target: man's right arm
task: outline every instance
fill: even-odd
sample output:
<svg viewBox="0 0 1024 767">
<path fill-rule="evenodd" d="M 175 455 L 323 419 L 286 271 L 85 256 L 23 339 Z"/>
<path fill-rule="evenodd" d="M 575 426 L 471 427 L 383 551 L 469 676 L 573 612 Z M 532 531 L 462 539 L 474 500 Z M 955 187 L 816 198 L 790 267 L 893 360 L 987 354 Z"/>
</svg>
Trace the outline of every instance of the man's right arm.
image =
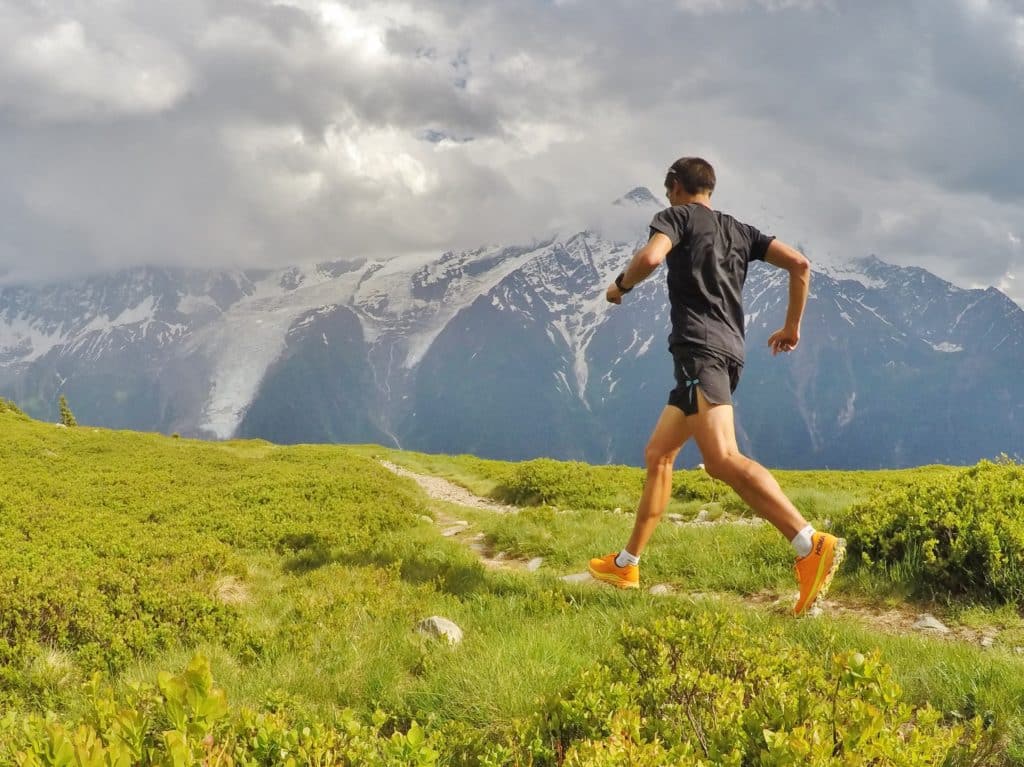
<svg viewBox="0 0 1024 767">
<path fill-rule="evenodd" d="M 772 334 L 768 342 L 774 356 L 781 351 L 787 352 L 795 349 L 799 342 L 801 322 L 809 291 L 810 273 L 810 263 L 804 255 L 787 244 L 774 238 L 769 245 L 765 255 L 764 261 L 789 272 L 789 300 L 784 328 Z"/>
</svg>

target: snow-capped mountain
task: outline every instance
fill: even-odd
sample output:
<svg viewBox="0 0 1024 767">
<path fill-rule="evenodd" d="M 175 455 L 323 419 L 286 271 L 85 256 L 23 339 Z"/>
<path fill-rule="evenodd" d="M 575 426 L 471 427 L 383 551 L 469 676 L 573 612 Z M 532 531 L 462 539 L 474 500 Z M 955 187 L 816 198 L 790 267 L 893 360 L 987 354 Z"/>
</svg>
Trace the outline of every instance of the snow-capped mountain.
<svg viewBox="0 0 1024 767">
<path fill-rule="evenodd" d="M 214 438 L 257 436 L 280 442 L 381 442 L 409 448 L 518 459 L 541 455 L 638 464 L 644 443 L 673 383 L 666 346 L 669 318 L 663 276 L 647 280 L 616 308 L 604 302 L 604 288 L 639 246 L 585 231 L 525 245 L 381 259 L 352 258 L 273 271 L 194 271 L 142 268 L 67 283 L 0 287 L 0 392 L 39 417 L 54 418 L 58 393 L 65 392 L 81 422 Z M 801 346 L 794 354 L 771 358 L 766 337 L 781 324 L 785 310 L 787 275 L 766 265 L 753 266 L 746 287 L 748 361 L 736 401 L 742 447 L 772 466 L 895 467 L 932 462 L 966 463 L 1002 452 L 1023 453 L 1024 415 L 1024 311 L 997 290 L 962 290 L 921 269 L 896 267 L 871 257 L 843 265 L 816 266 Z M 635 212 L 639 236 L 662 203 L 639 187 L 616 201 L 618 214 Z"/>
</svg>

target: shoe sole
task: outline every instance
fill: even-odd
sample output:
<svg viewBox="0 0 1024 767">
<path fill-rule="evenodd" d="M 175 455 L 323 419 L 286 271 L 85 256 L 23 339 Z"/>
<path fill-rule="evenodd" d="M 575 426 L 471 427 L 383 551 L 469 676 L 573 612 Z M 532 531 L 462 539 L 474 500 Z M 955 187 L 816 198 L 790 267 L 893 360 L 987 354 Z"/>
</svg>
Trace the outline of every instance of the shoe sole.
<svg viewBox="0 0 1024 767">
<path fill-rule="evenodd" d="M 639 588 L 639 583 L 633 583 L 623 580 L 618 576 L 611 574 L 606 574 L 598 572 L 588 567 L 589 574 L 596 579 L 615 586 L 621 589 L 634 589 Z"/>
<path fill-rule="evenodd" d="M 824 575 L 820 586 L 813 599 L 809 601 L 804 610 L 795 614 L 800 615 L 809 611 L 821 600 L 825 598 L 828 592 L 835 574 L 845 559 L 846 549 L 846 541 L 842 538 L 838 538 L 833 553 L 833 557 L 831 565 Z"/>
</svg>

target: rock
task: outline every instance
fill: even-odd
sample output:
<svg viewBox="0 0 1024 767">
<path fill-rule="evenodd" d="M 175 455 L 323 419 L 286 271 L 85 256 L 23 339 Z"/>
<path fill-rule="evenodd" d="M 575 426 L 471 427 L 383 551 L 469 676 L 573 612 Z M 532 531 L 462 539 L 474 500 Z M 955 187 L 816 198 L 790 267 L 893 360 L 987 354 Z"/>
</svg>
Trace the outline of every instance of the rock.
<svg viewBox="0 0 1024 767">
<path fill-rule="evenodd" d="M 1022 647 L 1018 646 L 1014 648 L 1014 652 L 1019 655 L 1024 654 L 1024 647 Z"/>
<path fill-rule="evenodd" d="M 60 429 L 65 429 L 68 427 L 64 424 L 62 423 L 59 423 L 55 424 L 55 426 Z"/>
<path fill-rule="evenodd" d="M 824 613 L 823 609 L 820 604 L 815 603 L 806 611 L 805 615 L 810 618 L 816 618 L 821 617 Z"/>
<path fill-rule="evenodd" d="M 694 520 L 695 522 L 699 523 L 708 522 L 709 513 L 706 509 L 701 509 L 698 513 Z"/>
<path fill-rule="evenodd" d="M 450 537 L 464 531 L 469 527 L 468 522 L 462 521 L 458 521 L 441 532 L 442 536 L 446 537 Z"/>
<path fill-rule="evenodd" d="M 700 470 L 705 470 L 705 464 L 703 463 L 699 463 L 697 467 Z"/>
<path fill-rule="evenodd" d="M 948 634 L 950 629 L 935 617 L 929 614 L 921 614 L 912 627 L 917 630 L 935 632 L 941 634 Z"/>
<path fill-rule="evenodd" d="M 616 507 L 613 511 L 613 513 L 619 514 L 623 512 L 622 508 L 620 507 Z"/>
<path fill-rule="evenodd" d="M 419 515 L 419 519 L 424 522 L 433 523 L 434 521 L 435 520 L 431 517 L 426 515 Z"/>
<path fill-rule="evenodd" d="M 541 566 L 543 562 L 543 557 L 535 557 L 528 562 L 525 569 L 530 572 L 534 572 L 538 570 Z"/>
<path fill-rule="evenodd" d="M 666 518 L 670 521 L 679 524 L 684 523 L 685 519 L 682 514 L 676 513 L 667 513 Z"/>
<path fill-rule="evenodd" d="M 994 644 L 995 638 L 992 636 L 987 635 L 982 638 L 980 642 L 981 646 L 987 648 L 991 648 Z"/>
<path fill-rule="evenodd" d="M 672 594 L 673 590 L 669 584 L 657 584 L 650 587 L 649 593 L 656 596 L 664 596 Z"/>
<path fill-rule="evenodd" d="M 561 580 L 569 583 L 582 583 L 593 582 L 595 579 L 587 572 L 582 573 L 572 574 L 561 577 Z"/>
<path fill-rule="evenodd" d="M 459 626 L 450 620 L 439 616 L 433 616 L 420 621 L 417 625 L 417 631 L 424 635 L 439 638 L 444 638 L 449 644 L 454 645 L 460 643 L 463 637 L 463 633 Z"/>
</svg>

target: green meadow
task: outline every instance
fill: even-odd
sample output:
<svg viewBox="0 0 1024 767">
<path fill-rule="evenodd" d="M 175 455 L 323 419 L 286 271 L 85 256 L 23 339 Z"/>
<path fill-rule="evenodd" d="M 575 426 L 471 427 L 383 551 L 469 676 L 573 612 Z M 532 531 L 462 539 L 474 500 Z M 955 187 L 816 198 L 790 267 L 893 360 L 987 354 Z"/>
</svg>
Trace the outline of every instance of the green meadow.
<svg viewBox="0 0 1024 767">
<path fill-rule="evenodd" d="M 750 512 L 730 490 L 698 471 L 677 471 L 670 509 L 642 563 L 643 584 L 668 583 L 671 597 L 565 582 L 561 576 L 585 571 L 587 559 L 622 546 L 645 478 L 643 470 L 541 460 L 517 463 L 401 452 L 375 446 L 276 446 L 262 441 L 201 442 L 148 434 L 38 423 L 0 400 L 0 764 L 37 765 L 827 765 L 1004 765 L 1024 763 L 1024 470 L 1006 458 L 968 468 L 936 467 L 884 472 L 777 472 L 781 483 L 807 517 L 847 537 L 851 554 L 829 597 L 851 609 L 798 620 L 787 614 L 795 591 L 790 548 L 767 524 L 750 524 Z M 382 468 L 380 459 L 454 482 L 481 496 L 523 507 L 518 514 L 500 514 L 432 500 L 414 483 Z M 465 520 L 490 551 L 512 559 L 544 558 L 538 571 L 487 568 L 460 536 L 444 537 L 430 518 Z M 874 618 L 890 610 L 935 614 L 954 630 L 992 635 L 991 645 L 883 626 Z M 450 618 L 465 632 L 459 645 L 423 636 L 415 625 L 429 615 Z M 698 518 L 721 524 L 684 524 Z"/>
</svg>

